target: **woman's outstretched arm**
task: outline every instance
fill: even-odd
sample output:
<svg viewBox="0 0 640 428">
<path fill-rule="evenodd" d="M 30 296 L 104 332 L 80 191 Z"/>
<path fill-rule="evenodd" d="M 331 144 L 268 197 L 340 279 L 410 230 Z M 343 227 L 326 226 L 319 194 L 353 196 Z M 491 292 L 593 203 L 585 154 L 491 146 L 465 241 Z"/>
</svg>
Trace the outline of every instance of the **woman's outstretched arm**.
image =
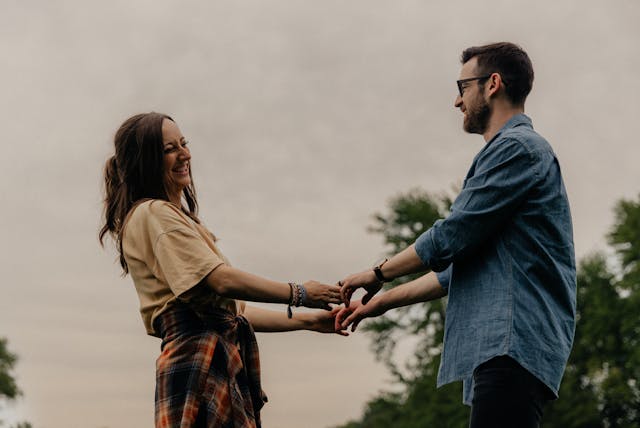
<svg viewBox="0 0 640 428">
<path fill-rule="evenodd" d="M 288 304 L 291 300 L 291 288 L 288 283 L 275 281 L 268 279 L 222 264 L 216 268 L 206 276 L 203 282 L 218 295 L 229 298 L 251 301 Z M 331 310 L 330 303 L 337 304 L 341 303 L 340 286 L 324 284 L 314 281 L 308 281 L 303 284 L 306 291 L 306 299 L 303 300 L 302 305 L 307 307 Z"/>
<path fill-rule="evenodd" d="M 343 330 L 335 331 L 335 315 L 340 311 L 340 307 L 333 308 L 330 312 L 324 311 L 302 312 L 296 313 L 290 320 L 284 312 L 269 310 L 249 305 L 246 305 L 243 314 L 249 321 L 256 332 L 282 332 L 300 330 L 307 330 L 325 333 L 337 333 L 344 336 L 349 335 Z"/>
</svg>

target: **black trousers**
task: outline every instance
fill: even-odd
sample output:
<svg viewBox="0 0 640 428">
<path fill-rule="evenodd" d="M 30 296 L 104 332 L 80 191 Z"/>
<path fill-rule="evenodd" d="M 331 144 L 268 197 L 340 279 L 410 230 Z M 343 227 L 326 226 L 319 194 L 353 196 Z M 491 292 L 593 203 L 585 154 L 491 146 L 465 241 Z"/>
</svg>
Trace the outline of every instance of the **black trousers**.
<svg viewBox="0 0 640 428">
<path fill-rule="evenodd" d="M 492 359 L 478 366 L 474 372 L 474 392 L 471 411 L 470 428 L 538 428 L 541 422 L 544 403 L 552 397 L 551 392 L 546 386 L 510 357 L 501 356 Z"/>
</svg>

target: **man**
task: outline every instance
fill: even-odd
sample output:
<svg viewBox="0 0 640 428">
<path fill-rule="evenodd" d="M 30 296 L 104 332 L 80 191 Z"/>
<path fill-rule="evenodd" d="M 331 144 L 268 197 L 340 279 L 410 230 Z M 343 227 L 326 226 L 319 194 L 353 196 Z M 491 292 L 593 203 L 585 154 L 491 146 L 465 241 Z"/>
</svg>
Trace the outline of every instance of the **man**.
<svg viewBox="0 0 640 428">
<path fill-rule="evenodd" d="M 348 276 L 341 283 L 345 307 L 336 318 L 336 328 L 356 328 L 361 319 L 381 315 L 389 309 L 448 296 L 444 342 L 437 386 L 461 379 L 464 383 L 464 403 L 472 405 L 470 427 L 539 427 L 544 401 L 556 398 L 574 337 L 576 297 L 575 261 L 570 211 L 558 161 L 549 144 L 533 130 L 531 121 L 524 113 L 524 103 L 533 83 L 533 70 L 528 55 L 519 47 L 509 42 L 466 49 L 462 55 L 462 65 L 455 106 L 464 114 L 463 127 L 466 132 L 481 134 L 487 143 L 476 156 L 448 217 L 438 221 L 408 248 L 370 270 Z M 429 270 L 433 272 L 374 297 L 383 283 L 407 274 Z M 362 286 L 367 292 L 361 302 L 349 302 L 353 292 Z"/>
</svg>

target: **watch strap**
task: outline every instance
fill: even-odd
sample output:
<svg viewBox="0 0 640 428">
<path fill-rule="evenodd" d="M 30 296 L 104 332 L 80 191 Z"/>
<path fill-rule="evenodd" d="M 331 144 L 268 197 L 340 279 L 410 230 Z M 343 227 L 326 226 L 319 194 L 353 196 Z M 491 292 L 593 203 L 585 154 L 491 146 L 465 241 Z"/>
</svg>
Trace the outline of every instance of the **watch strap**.
<svg viewBox="0 0 640 428">
<path fill-rule="evenodd" d="M 372 269 L 376 277 L 380 282 L 385 283 L 390 281 L 390 279 L 386 278 L 383 274 L 381 270 L 382 266 L 389 260 L 387 259 L 386 259 Z"/>
</svg>

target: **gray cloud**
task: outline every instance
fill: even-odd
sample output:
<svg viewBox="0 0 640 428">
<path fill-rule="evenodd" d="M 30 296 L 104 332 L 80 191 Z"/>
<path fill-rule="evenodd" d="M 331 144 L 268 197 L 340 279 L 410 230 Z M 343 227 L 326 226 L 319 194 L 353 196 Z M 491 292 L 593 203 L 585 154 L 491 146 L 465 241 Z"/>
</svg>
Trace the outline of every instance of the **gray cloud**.
<svg viewBox="0 0 640 428">
<path fill-rule="evenodd" d="M 384 252 L 381 240 L 366 233 L 372 212 L 383 210 L 389 197 L 418 185 L 439 193 L 460 181 L 482 140 L 462 133 L 459 113 L 453 107 L 459 52 L 469 45 L 507 39 L 523 44 L 535 63 L 536 81 L 527 109 L 539 131 L 552 142 L 560 158 L 572 204 L 578 255 L 600 248 L 612 218 L 611 207 L 618 198 L 638 195 L 640 147 L 634 142 L 638 92 L 638 3 L 631 1 L 543 2 L 299 1 L 182 2 L 154 1 L 95 3 L 69 1 L 6 1 L 0 19 L 0 107 L 5 155 L 1 157 L 0 196 L 4 210 L 1 225 L 0 270 L 4 276 L 5 298 L 0 301 L 0 333 L 21 356 L 17 374 L 26 397 L 0 409 L 0 419 L 28 419 L 38 427 L 148 427 L 152 422 L 154 362 L 160 343 L 144 335 L 130 278 L 120 279 L 113 250 L 101 251 L 95 239 L 100 215 L 101 170 L 115 129 L 129 114 L 156 109 L 172 114 L 192 143 L 194 171 L 204 220 L 221 239 L 222 249 L 240 268 L 281 280 L 313 278 L 333 282 L 348 273 L 368 267 Z M 365 401 L 387 385 L 387 375 L 368 352 L 366 337 L 343 338 L 298 333 L 260 336 L 265 387 L 271 398 L 263 419 L 273 427 L 326 427 L 358 416 Z"/>
</svg>

